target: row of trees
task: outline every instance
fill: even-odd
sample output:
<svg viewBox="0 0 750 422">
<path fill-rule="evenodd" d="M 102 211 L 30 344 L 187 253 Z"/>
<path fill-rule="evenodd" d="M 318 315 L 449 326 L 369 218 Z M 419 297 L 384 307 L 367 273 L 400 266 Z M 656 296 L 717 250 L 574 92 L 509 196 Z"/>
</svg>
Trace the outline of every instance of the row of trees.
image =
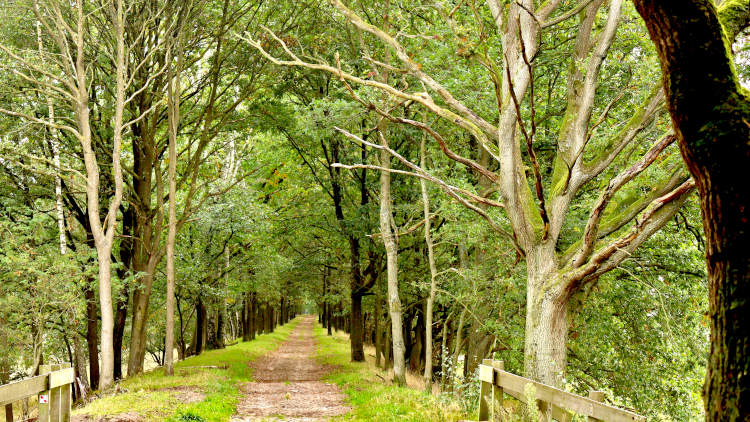
<svg viewBox="0 0 750 422">
<path fill-rule="evenodd" d="M 3 78 L 2 215 L 9 242 L 3 246 L 3 332 L 32 336 L 12 353 L 3 350 L 2 383 L 16 374 L 19 355 L 28 359 L 31 374 L 47 358 L 63 358 L 65 343 L 82 379 L 90 374 L 92 386 L 106 389 L 122 376 L 123 365 L 130 376 L 143 371 L 147 352 L 172 371 L 172 350 L 177 348 L 180 357 L 223 346 L 227 337 L 249 336 L 252 314 L 265 315 L 265 321 L 285 321 L 300 305 L 299 283 L 286 282 L 293 267 L 265 240 L 273 237 L 275 211 L 264 188 L 276 180 L 274 157 L 258 160 L 248 154 L 256 137 L 242 117 L 265 86 L 266 68 L 243 42 L 231 38 L 231 33 L 282 16 L 290 20 L 293 15 L 262 7 L 262 2 L 65 2 L 37 0 L 5 4 L 0 63 Z M 33 356 L 23 356 L 24 344 L 33 345 Z M 55 253 L 47 246 L 51 240 L 57 245 Z M 50 216 L 56 224 L 44 224 Z"/>
<path fill-rule="evenodd" d="M 377 364 L 393 368 L 395 381 L 403 385 L 407 369 L 423 375 L 428 392 L 434 383 L 471 403 L 472 373 L 484 357 L 502 358 L 508 369 L 569 390 L 605 389 L 611 402 L 662 418 L 698 419 L 710 328 L 713 341 L 740 333 L 739 318 L 721 319 L 723 303 L 740 316 L 742 264 L 711 268 L 708 286 L 702 258 L 732 260 L 714 250 L 740 251 L 741 231 L 712 234 L 724 212 L 742 222 L 742 191 L 732 186 L 727 210 L 711 215 L 711 185 L 686 151 L 693 137 L 674 120 L 695 113 L 741 126 L 716 134 L 741 139 L 742 120 L 694 110 L 679 113 L 678 82 L 728 94 L 729 114 L 746 112 L 737 75 L 747 75 L 747 61 L 732 59 L 731 40 L 741 56 L 748 9 L 744 1 L 697 7 L 711 16 L 709 39 L 722 39 L 722 87 L 683 81 L 689 65 L 658 65 L 678 56 L 666 40 L 654 48 L 647 35 L 671 40 L 669 31 L 638 16 L 654 4 L 622 1 L 414 2 L 408 5 L 389 1 L 278 2 L 219 0 L 65 2 L 30 0 L 5 9 L 1 53 L 2 226 L 8 240 L 1 250 L 5 268 L 0 318 L 5 333 L 0 348 L 10 350 L 0 372 L 7 378 L 27 344 L 34 356 L 25 356 L 32 370 L 43 358 L 66 356 L 89 367 L 93 383 L 105 388 L 123 375 L 141 373 L 148 354 L 169 369 L 173 341 L 180 358 L 238 337 L 250 340 L 263 321 L 284 321 L 298 309 L 317 310 L 324 325 L 350 332 L 352 361 L 365 361 L 365 344 L 373 344 Z M 722 395 L 721 350 L 743 348 L 741 341 L 713 344 L 710 396 Z M 694 141 L 708 150 L 697 154 L 732 181 L 728 157 L 744 157 L 738 149 L 712 159 L 712 142 Z M 736 352 L 732 369 L 742 372 L 743 354 Z M 723 290 L 726 271 L 739 277 Z M 703 136 L 704 122 L 688 129 Z M 708 238 L 700 229 L 701 210 Z"/>
<path fill-rule="evenodd" d="M 267 29 L 262 33 L 246 33 L 243 38 L 273 64 L 300 69 L 302 75 L 325 73 L 340 84 L 339 95 L 368 113 L 344 120 L 352 111 L 325 104 L 322 120 L 363 152 L 348 162 L 337 154 L 325 155 L 332 186 L 340 168 L 351 170 L 361 186 L 369 171 L 379 171 L 379 232 L 368 235 L 384 244 L 387 294 L 374 300 L 372 336 L 379 356 L 382 336 L 391 338 L 384 351 L 392 353 L 395 381 L 403 384 L 407 357 L 413 369 L 424 369 L 428 387 L 432 379 L 431 337 L 439 325 L 432 323 L 437 271 L 433 248 L 429 196 L 424 188 L 422 222 L 408 228 L 416 215 L 394 207 L 419 200 L 409 193 L 394 200 L 392 174 L 426 180 L 488 222 L 498 239 L 482 239 L 477 261 L 483 262 L 488 244 L 515 252 L 515 263 L 497 266 L 503 270 L 522 261 L 526 266 L 523 362 L 525 375 L 559 387 L 569 382 L 570 336 L 581 335 L 570 327 L 611 270 L 639 279 L 626 267 L 667 223 L 683 220 L 686 232 L 695 231 L 683 213 L 696 186 L 675 147 L 675 141 L 687 142 L 683 133 L 673 134 L 662 86 L 654 51 L 631 5 L 621 1 L 577 3 L 487 2 L 486 7 L 472 4 L 425 4 L 408 11 L 387 1 L 378 4 L 330 1 L 336 26 L 343 20 L 346 29 L 331 49 L 316 39 L 308 43 Z M 410 278 L 397 264 L 414 245 L 404 246 L 401 230 L 408 234 L 424 227 L 426 246 L 416 246 L 429 271 L 429 287 L 411 306 L 425 307 L 413 317 L 404 307 L 403 281 Z M 742 2 L 726 2 L 717 11 L 704 4 L 698 9 L 715 14 L 713 34 L 732 43 L 748 23 L 748 6 Z M 742 126 L 745 101 L 731 96 L 742 89 L 730 70 L 717 77 L 727 86 L 713 91 L 722 100 L 704 107 L 731 107 L 730 115 L 716 117 Z M 361 360 L 362 329 L 369 336 L 359 306 L 357 275 L 352 274 L 350 321 L 353 360 Z M 456 184 L 455 174 L 444 175 L 440 164 L 425 165 L 424 137 L 429 139 L 444 157 L 467 168 L 468 175 Z M 492 349 L 488 342 L 473 338 L 465 357 L 468 371 Z M 713 359 L 720 361 L 736 354 L 742 372 L 741 334 L 727 351 L 715 350 Z M 725 395 L 740 391 L 708 386 L 706 403 L 719 403 Z M 712 327 L 740 323 L 735 316 L 722 323 L 725 314 L 716 303 Z M 379 332 L 382 301 L 387 301 L 390 329 Z M 727 46 L 713 53 L 723 56 L 731 69 L 735 63 Z M 670 270 L 701 277 L 695 265 Z M 717 381 L 737 377 L 717 365 Z M 731 131 L 731 141 L 741 149 L 743 136 Z M 660 30 L 664 45 L 671 44 L 670 29 Z M 456 356 L 460 354 L 462 321 L 458 324 Z M 415 365 L 426 342 L 426 364 Z M 744 195 L 731 186 L 732 205 Z M 312 172 L 316 171 L 299 147 L 294 146 Z M 701 192 L 705 202 L 713 191 L 704 185 Z M 730 334 L 713 328 L 715 340 Z M 711 162 L 724 170 L 726 158 Z M 445 333 L 446 324 L 443 320 L 443 344 L 450 343 Z M 730 297 L 745 297 L 733 287 Z M 653 261 L 649 265 L 665 269 L 665 264 Z M 712 74 L 697 66 L 692 72 Z M 713 214 L 703 204 L 704 216 Z M 731 227 L 743 226 L 740 218 Z"/>
</svg>

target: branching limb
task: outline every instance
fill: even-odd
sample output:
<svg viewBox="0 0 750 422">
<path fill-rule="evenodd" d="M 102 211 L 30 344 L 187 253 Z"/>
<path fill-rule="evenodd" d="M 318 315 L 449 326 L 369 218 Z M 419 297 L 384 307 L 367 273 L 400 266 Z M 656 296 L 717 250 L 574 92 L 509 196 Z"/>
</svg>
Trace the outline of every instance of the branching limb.
<svg viewBox="0 0 750 422">
<path fill-rule="evenodd" d="M 523 60 L 526 66 L 529 74 L 531 121 L 531 129 L 528 133 L 522 118 L 520 104 L 513 86 L 512 78 L 510 68 L 506 65 L 506 79 L 509 85 L 509 91 L 514 105 L 517 122 L 525 139 L 534 177 L 536 197 L 539 202 L 539 213 L 544 226 L 542 239 L 547 239 L 549 232 L 549 219 L 546 207 L 545 198 L 540 167 L 533 146 L 533 141 L 536 131 L 535 115 L 534 94 L 534 82 L 533 69 L 527 56 L 522 31 L 522 26 L 519 19 L 518 26 L 519 38 L 519 42 Z"/>
<path fill-rule="evenodd" d="M 484 210 L 472 203 L 473 202 L 495 207 L 504 207 L 503 204 L 482 197 L 460 188 L 451 185 L 432 175 L 407 159 L 391 148 L 365 141 L 359 137 L 341 128 L 335 127 L 336 130 L 346 137 L 359 143 L 379 150 L 383 150 L 414 171 L 406 171 L 365 164 L 346 165 L 339 163 L 332 164 L 332 167 L 351 169 L 364 168 L 406 175 L 420 178 L 436 184 L 447 194 L 465 206 L 478 214 L 488 222 L 493 230 L 509 238 L 513 243 L 515 249 L 520 255 L 524 255 L 522 250 L 516 241 L 513 235 L 500 227 Z"/>
<path fill-rule="evenodd" d="M 459 155 L 450 149 L 442 136 L 426 123 L 394 116 L 389 112 L 378 107 L 371 102 L 364 101 L 350 86 L 342 76 L 341 81 L 347 89 L 352 97 L 366 108 L 374 110 L 383 117 L 395 123 L 407 124 L 420 129 L 430 135 L 435 139 L 446 156 L 476 171 L 486 177 L 491 181 L 496 183 L 500 180 L 498 175 L 475 161 Z M 337 66 L 341 72 L 337 54 L 336 58 Z"/>
<path fill-rule="evenodd" d="M 671 134 L 664 137 L 661 141 L 656 144 L 637 162 L 611 180 L 606 188 L 601 194 L 591 212 L 585 229 L 581 248 L 574 259 L 572 264 L 574 268 L 581 267 L 589 257 L 597 240 L 600 221 L 612 197 L 626 184 L 637 176 L 654 162 L 665 148 L 670 145 L 675 141 L 675 136 Z"/>
<path fill-rule="evenodd" d="M 654 201 L 628 233 L 594 253 L 589 261 L 584 265 L 569 272 L 566 277 L 566 289 L 569 295 L 579 290 L 585 283 L 594 280 L 600 275 L 614 268 L 630 256 L 635 249 L 674 217 L 686 199 L 695 189 L 695 180 L 691 178 L 673 190 Z"/>
<path fill-rule="evenodd" d="M 451 185 L 432 175 L 420 167 L 413 163 L 391 148 L 369 142 L 345 130 L 338 127 L 333 128 L 346 137 L 360 144 L 368 146 L 379 150 L 383 150 L 387 152 L 406 166 L 414 171 L 415 173 L 405 172 L 411 175 L 430 181 L 438 185 L 447 192 L 459 193 L 466 196 L 473 202 L 480 203 L 489 206 L 503 208 L 504 205 L 495 201 L 480 196 L 455 186 Z M 341 165 L 332 165 L 335 167 L 341 167 Z M 399 170 L 393 170 L 393 172 L 402 172 Z"/>
<path fill-rule="evenodd" d="M 374 80 L 357 77 L 338 68 L 326 64 L 306 62 L 302 60 L 289 49 L 285 42 L 270 30 L 265 28 L 269 34 L 284 50 L 291 60 L 284 60 L 273 56 L 265 50 L 259 41 L 250 38 L 248 34 L 238 36 L 255 48 L 267 59 L 276 65 L 304 67 L 309 69 L 326 71 L 346 80 L 360 85 L 373 87 L 399 98 L 412 101 L 423 105 L 432 112 L 445 120 L 466 130 L 471 133 L 493 158 L 498 159 L 498 149 L 489 139 L 482 129 L 470 120 L 446 108 L 437 105 L 427 93 L 408 93 L 385 83 Z"/>
<path fill-rule="evenodd" d="M 80 133 L 74 128 L 70 126 L 58 124 L 47 120 L 41 119 L 31 115 L 1 108 L 0 109 L 0 113 L 5 114 L 10 116 L 22 118 L 31 122 L 41 124 L 55 129 L 67 131 L 76 137 L 80 139 Z"/>
<path fill-rule="evenodd" d="M 412 61 L 405 49 L 399 42 L 384 31 L 368 23 L 347 7 L 339 0 L 330 0 L 333 5 L 342 13 L 346 16 L 348 20 L 358 28 L 375 36 L 392 48 L 398 58 L 409 70 L 414 76 L 439 95 L 449 106 L 487 134 L 493 137 L 497 132 L 497 128 L 493 125 L 483 119 L 472 110 L 452 96 L 450 92 L 431 77 L 421 70 L 421 65 Z"/>
<path fill-rule="evenodd" d="M 584 164 L 579 177 L 574 183 L 579 186 L 591 180 L 607 168 L 623 150 L 629 144 L 651 123 L 658 112 L 664 108 L 665 102 L 664 92 L 661 84 L 657 84 L 650 94 L 636 110 L 624 127 L 609 139 L 605 148 L 592 162 Z"/>
<path fill-rule="evenodd" d="M 579 13 L 590 4 L 593 0 L 582 0 L 578 5 L 569 11 L 564 13 L 556 18 L 544 21 L 540 24 L 542 28 L 548 28 L 563 22 L 575 16 Z"/>
</svg>

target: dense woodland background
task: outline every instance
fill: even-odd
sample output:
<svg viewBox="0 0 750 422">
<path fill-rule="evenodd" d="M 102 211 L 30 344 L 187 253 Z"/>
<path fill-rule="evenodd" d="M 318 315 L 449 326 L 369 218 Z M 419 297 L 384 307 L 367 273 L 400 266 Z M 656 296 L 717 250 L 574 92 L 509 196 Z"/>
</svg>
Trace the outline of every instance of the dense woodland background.
<svg viewBox="0 0 750 422">
<path fill-rule="evenodd" d="M 174 228 L 174 344 L 180 359 L 268 329 L 296 312 L 318 313 L 322 323 L 351 332 L 353 360 L 364 359 L 363 343 L 374 345 L 379 364 L 418 373 L 470 406 L 475 406 L 477 365 L 486 357 L 505 360 L 505 368 L 575 391 L 604 390 L 610 402 L 660 420 L 701 420 L 701 390 L 707 365 L 709 330 L 705 243 L 698 199 L 674 137 L 664 95 L 658 58 L 643 22 L 630 1 L 481 2 L 470 0 L 428 1 L 314 1 L 212 0 L 84 2 L 2 0 L 0 15 L 0 384 L 32 375 L 42 362 L 72 362 L 85 390 L 164 363 L 168 289 L 169 228 Z M 736 31 L 732 40 L 737 77 L 746 82 L 750 71 L 747 33 Z M 111 261 L 111 286 L 100 284 L 103 261 Z M 111 364 L 102 349 L 102 333 L 111 335 Z M 101 300 L 103 290 L 111 292 L 111 305 Z"/>
</svg>

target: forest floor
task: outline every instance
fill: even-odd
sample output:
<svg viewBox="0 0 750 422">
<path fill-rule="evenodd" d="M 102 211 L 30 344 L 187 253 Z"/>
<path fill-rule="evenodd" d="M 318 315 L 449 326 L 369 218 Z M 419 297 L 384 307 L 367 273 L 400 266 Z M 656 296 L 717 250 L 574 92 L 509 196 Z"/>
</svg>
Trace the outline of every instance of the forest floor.
<svg viewBox="0 0 750 422">
<path fill-rule="evenodd" d="M 313 335 L 313 329 L 316 322 L 315 316 L 304 316 L 288 338 L 274 351 L 251 363 L 254 381 L 241 385 L 242 398 L 237 407 L 237 414 L 231 421 L 252 421 L 277 418 L 282 420 L 301 422 L 313 421 L 340 415 L 347 413 L 351 409 L 344 403 L 346 398 L 337 385 L 322 382 L 321 378 L 332 370 L 314 360 L 316 353 L 316 341 Z"/>
<path fill-rule="evenodd" d="M 469 418 L 466 412 L 475 402 L 473 397 L 461 405 L 451 393 L 426 395 L 419 375 L 407 374 L 408 388 L 393 386 L 391 371 L 382 370 L 375 365 L 373 348 L 366 346 L 366 362 L 351 362 L 349 336 L 339 331 L 329 337 L 313 316 L 301 316 L 271 333 L 219 350 L 212 350 L 177 363 L 174 376 L 166 377 L 162 368 L 123 380 L 115 392 L 104 395 L 75 410 L 73 422 L 135 422 L 168 421 L 176 422 L 279 421 L 393 422 L 455 421 Z M 204 366 L 218 366 L 226 369 L 201 368 Z"/>
<path fill-rule="evenodd" d="M 228 421 L 235 413 L 241 398 L 240 385 L 254 380 L 252 363 L 277 349 L 290 335 L 302 319 L 298 318 L 278 328 L 273 333 L 259 335 L 252 341 L 239 343 L 219 350 L 211 350 L 176 363 L 174 376 L 166 376 L 163 369 L 159 368 L 121 381 L 113 393 L 106 394 L 74 410 L 73 422 L 122 422 L 185 421 Z M 225 367 L 227 369 L 212 369 L 205 366 Z"/>
<path fill-rule="evenodd" d="M 451 422 L 475 418 L 476 396 L 466 393 L 460 402 L 452 393 L 438 393 L 436 388 L 432 394 L 424 393 L 424 384 L 421 374 L 407 373 L 407 388 L 395 386 L 391 381 L 393 377 L 392 370 L 384 370 L 376 365 L 374 348 L 370 346 L 365 347 L 366 362 L 351 362 L 350 357 L 350 344 L 348 334 L 340 331 L 328 336 L 325 329 L 316 324 L 314 331 L 318 343 L 317 358 L 320 363 L 334 369 L 323 379 L 339 386 L 347 398 L 347 404 L 353 408 L 350 412 L 332 419 L 338 422 Z"/>
</svg>

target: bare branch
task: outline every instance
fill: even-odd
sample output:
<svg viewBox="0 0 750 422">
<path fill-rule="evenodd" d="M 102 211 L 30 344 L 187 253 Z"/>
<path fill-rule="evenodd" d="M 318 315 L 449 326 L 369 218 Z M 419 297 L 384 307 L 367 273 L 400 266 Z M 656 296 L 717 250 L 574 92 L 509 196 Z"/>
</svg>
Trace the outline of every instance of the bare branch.
<svg viewBox="0 0 750 422">
<path fill-rule="evenodd" d="M 257 49 L 263 56 L 273 63 L 279 65 L 305 67 L 310 69 L 327 71 L 344 79 L 361 85 L 373 87 L 399 98 L 419 103 L 434 113 L 452 124 L 456 125 L 470 132 L 482 146 L 494 159 L 499 160 L 498 149 L 489 139 L 483 130 L 472 121 L 448 109 L 438 106 L 426 92 L 412 94 L 399 90 L 388 84 L 373 80 L 360 78 L 327 64 L 311 63 L 303 61 L 296 56 L 276 34 L 266 28 L 264 29 L 279 43 L 292 60 L 284 60 L 274 57 L 263 48 L 260 42 L 246 36 L 236 35 Z"/>
<path fill-rule="evenodd" d="M 0 113 L 15 117 L 19 117 L 25 119 L 29 121 L 47 126 L 60 130 L 64 130 L 72 134 L 78 138 L 80 138 L 80 133 L 74 128 L 70 126 L 66 125 L 62 125 L 42 119 L 36 117 L 25 113 L 16 112 L 2 108 L 0 108 Z"/>
</svg>

